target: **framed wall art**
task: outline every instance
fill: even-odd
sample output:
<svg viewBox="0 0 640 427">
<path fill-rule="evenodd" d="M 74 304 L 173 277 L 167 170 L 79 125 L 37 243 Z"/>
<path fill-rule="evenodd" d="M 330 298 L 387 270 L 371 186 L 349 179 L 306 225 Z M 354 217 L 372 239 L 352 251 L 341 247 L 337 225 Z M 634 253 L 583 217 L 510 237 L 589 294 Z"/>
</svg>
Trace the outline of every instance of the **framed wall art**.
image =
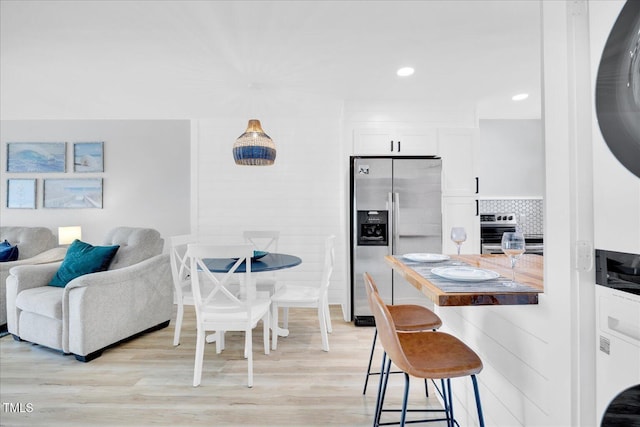
<svg viewBox="0 0 640 427">
<path fill-rule="evenodd" d="M 21 142 L 7 143 L 7 172 L 26 173 L 45 173 L 66 172 L 66 142 L 37 142 L 33 143 Z"/>
<path fill-rule="evenodd" d="M 13 208 L 36 209 L 36 179 L 7 179 L 7 208 Z"/>
<path fill-rule="evenodd" d="M 103 142 L 78 142 L 74 144 L 74 152 L 73 156 L 74 160 L 74 172 L 104 172 L 103 147 Z"/>
<path fill-rule="evenodd" d="M 65 178 L 61 179 L 44 179 L 44 208 L 93 208 L 102 209 L 103 182 L 101 178 L 72 179 Z"/>
</svg>

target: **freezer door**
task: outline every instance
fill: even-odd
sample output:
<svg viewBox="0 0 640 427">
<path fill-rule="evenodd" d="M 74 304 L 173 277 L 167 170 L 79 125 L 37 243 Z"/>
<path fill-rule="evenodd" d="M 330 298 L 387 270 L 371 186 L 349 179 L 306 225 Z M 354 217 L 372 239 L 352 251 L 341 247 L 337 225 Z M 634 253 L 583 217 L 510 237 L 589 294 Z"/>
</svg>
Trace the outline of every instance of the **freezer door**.
<svg viewBox="0 0 640 427">
<path fill-rule="evenodd" d="M 392 163 L 391 159 L 385 158 L 354 158 L 353 178 L 354 184 L 354 198 L 355 211 L 372 210 L 388 210 L 388 197 L 392 190 Z"/>
<path fill-rule="evenodd" d="M 442 218 L 441 195 L 441 159 L 394 159 L 393 169 L 394 175 L 393 184 L 394 202 L 392 212 L 392 252 L 396 255 L 416 252 L 441 253 L 442 249 Z M 431 305 L 427 298 L 395 272 L 394 277 L 393 304 L 414 304 Z"/>
<path fill-rule="evenodd" d="M 357 249 L 358 258 L 353 267 L 354 274 L 353 281 L 354 288 L 352 293 L 353 303 L 353 314 L 354 318 L 365 316 L 373 316 L 369 306 L 363 276 L 365 272 L 369 273 L 372 277 L 377 287 L 382 298 L 387 304 L 391 304 L 392 300 L 392 269 L 385 263 L 384 258 L 388 253 L 388 247 L 372 246 L 359 246 Z"/>
<path fill-rule="evenodd" d="M 392 272 L 389 266 L 384 262 L 384 256 L 391 254 L 390 235 L 385 246 L 374 246 L 358 245 L 357 227 L 353 227 L 352 268 L 353 272 L 352 283 L 353 317 L 372 316 L 368 304 L 363 277 L 364 272 L 371 274 L 385 302 L 392 303 Z M 357 211 L 388 211 L 391 207 L 389 202 L 392 190 L 392 160 L 388 158 L 353 158 L 353 204 L 354 208 L 352 222 L 357 225 Z"/>
</svg>

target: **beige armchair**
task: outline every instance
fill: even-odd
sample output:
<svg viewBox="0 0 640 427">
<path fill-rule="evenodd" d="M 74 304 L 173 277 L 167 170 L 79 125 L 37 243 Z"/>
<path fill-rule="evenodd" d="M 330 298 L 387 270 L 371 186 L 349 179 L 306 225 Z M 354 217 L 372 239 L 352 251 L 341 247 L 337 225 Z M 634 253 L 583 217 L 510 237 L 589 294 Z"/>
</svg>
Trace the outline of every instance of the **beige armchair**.
<svg viewBox="0 0 640 427">
<path fill-rule="evenodd" d="M 16 261 L 0 262 L 0 330 L 6 330 L 7 326 L 6 282 L 10 269 L 15 266 L 22 265 L 31 265 L 48 263 L 61 261 L 64 257 L 67 248 L 57 247 L 57 239 L 49 228 L 41 227 L 4 226 L 0 228 L 0 242 L 7 240 L 10 244 L 18 246 L 19 256 Z"/>
<path fill-rule="evenodd" d="M 173 292 L 169 256 L 161 254 L 164 242 L 157 230 L 140 228 L 119 227 L 109 232 L 104 241 L 104 245 L 120 245 L 107 271 L 86 274 L 69 281 L 65 287 L 47 286 L 62 263 L 29 266 L 19 266 L 11 269 L 7 284 L 8 329 L 15 339 L 28 341 L 75 355 L 76 359 L 86 362 L 100 356 L 106 348 L 143 333 L 168 326 L 172 314 L 173 302 Z"/>
</svg>

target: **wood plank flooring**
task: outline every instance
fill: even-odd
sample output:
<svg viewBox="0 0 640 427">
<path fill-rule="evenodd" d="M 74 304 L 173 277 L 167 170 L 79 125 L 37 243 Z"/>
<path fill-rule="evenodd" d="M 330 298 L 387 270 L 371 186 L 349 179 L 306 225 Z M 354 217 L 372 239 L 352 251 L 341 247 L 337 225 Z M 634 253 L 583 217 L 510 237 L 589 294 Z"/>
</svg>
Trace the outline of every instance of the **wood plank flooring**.
<svg viewBox="0 0 640 427">
<path fill-rule="evenodd" d="M 215 354 L 215 344 L 208 344 L 205 353 L 202 382 L 198 388 L 192 386 L 195 343 L 195 316 L 191 307 L 186 307 L 180 346 L 173 347 L 173 320 L 169 327 L 140 337 L 103 352 L 102 356 L 88 363 L 77 362 L 74 358 L 28 342 L 17 342 L 9 335 L 0 339 L 0 426 L 210 426 L 372 426 L 378 376 L 371 377 L 367 394 L 361 394 L 374 328 L 356 326 L 343 320 L 339 306 L 332 306 L 333 333 L 329 335 L 330 353 L 322 352 L 316 311 L 311 309 L 290 309 L 290 336 L 278 339 L 278 349 L 265 356 L 263 351 L 261 325 L 254 331 L 254 387 L 247 388 L 247 363 L 243 356 L 243 334 L 227 333 L 225 351 Z M 412 379 L 411 406 L 440 407 L 430 384 L 430 398 L 426 400 L 421 380 Z M 400 407 L 403 383 L 402 375 L 393 375 L 387 395 L 386 407 Z M 397 414 L 384 414 L 383 421 L 395 421 Z M 376 370 L 380 363 L 381 353 L 378 349 L 374 359 Z M 429 423 L 435 427 L 445 423 Z"/>
</svg>

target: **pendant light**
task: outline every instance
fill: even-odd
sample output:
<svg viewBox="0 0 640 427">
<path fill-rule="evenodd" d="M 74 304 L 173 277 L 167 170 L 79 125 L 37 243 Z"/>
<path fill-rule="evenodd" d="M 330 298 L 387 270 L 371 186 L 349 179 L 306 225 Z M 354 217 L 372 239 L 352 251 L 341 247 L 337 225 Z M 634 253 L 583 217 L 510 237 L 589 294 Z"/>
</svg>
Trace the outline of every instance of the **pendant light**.
<svg viewBox="0 0 640 427">
<path fill-rule="evenodd" d="M 233 154 L 236 165 L 256 165 L 260 166 L 273 165 L 276 157 L 276 150 L 275 145 L 271 138 L 266 134 L 262 128 L 259 120 L 255 119 L 250 119 L 246 131 L 238 137 L 233 146 Z"/>
</svg>

